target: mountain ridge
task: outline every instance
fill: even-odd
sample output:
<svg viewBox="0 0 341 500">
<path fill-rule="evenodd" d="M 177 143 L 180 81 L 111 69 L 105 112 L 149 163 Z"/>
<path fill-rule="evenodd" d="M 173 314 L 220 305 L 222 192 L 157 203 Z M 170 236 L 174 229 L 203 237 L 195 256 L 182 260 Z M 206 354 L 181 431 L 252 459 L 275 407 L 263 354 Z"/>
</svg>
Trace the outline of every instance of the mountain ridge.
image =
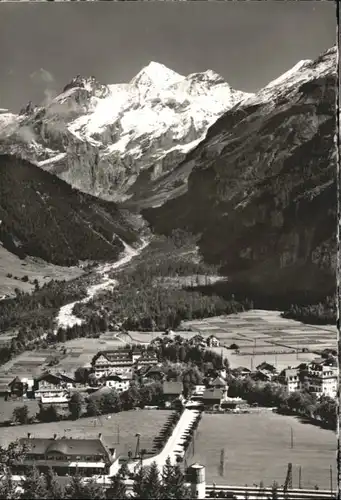
<svg viewBox="0 0 341 500">
<path fill-rule="evenodd" d="M 181 75 L 159 63 L 151 62 L 128 83 L 103 85 L 93 77 L 85 78 L 78 75 L 46 106 L 36 107 L 29 103 L 20 115 L 6 114 L 0 116 L 0 147 L 2 152 L 14 154 L 27 159 L 61 178 L 82 191 L 113 201 L 133 200 L 148 196 L 149 191 L 182 160 L 188 152 L 196 146 L 205 135 L 208 128 L 222 113 L 250 95 L 233 89 L 218 74 L 211 70 L 186 76 Z"/>
<path fill-rule="evenodd" d="M 230 282 L 245 289 L 259 291 L 266 289 L 271 294 L 318 291 L 322 297 L 333 294 L 335 287 L 336 249 L 336 149 L 335 145 L 336 123 L 336 95 L 337 51 L 334 46 L 314 61 L 302 64 L 270 87 L 264 89 L 229 110 L 210 127 L 205 138 L 187 157 L 179 168 L 189 170 L 188 189 L 181 196 L 155 208 L 148 208 L 142 211 L 143 216 L 149 221 L 154 231 L 167 234 L 176 227 L 200 234 L 199 248 L 206 261 L 221 265 Z"/>
</svg>

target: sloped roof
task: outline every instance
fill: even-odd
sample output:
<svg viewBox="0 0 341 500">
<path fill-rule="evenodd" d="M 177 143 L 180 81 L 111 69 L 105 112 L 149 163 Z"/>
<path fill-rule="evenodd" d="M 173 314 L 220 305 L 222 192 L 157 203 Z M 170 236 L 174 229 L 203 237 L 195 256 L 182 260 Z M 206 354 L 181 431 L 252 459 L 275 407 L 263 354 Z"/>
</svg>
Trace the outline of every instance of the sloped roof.
<svg viewBox="0 0 341 500">
<path fill-rule="evenodd" d="M 7 385 L 10 387 L 16 383 L 21 383 L 21 381 L 19 377 L 17 376 Z"/>
<path fill-rule="evenodd" d="M 38 455 L 45 454 L 59 453 L 65 455 L 75 456 L 80 455 L 100 455 L 109 459 L 110 455 L 109 452 L 105 444 L 99 439 L 73 439 L 69 438 L 65 439 L 30 438 L 23 438 L 19 440 L 21 445 L 27 445 L 29 448 L 29 453 Z"/>
<path fill-rule="evenodd" d="M 130 351 L 124 350 L 114 350 L 112 351 L 99 351 L 94 357 L 92 362 L 94 363 L 99 357 L 103 356 L 109 361 L 128 361 L 132 363 L 132 354 Z"/>
<path fill-rule="evenodd" d="M 216 377 L 211 383 L 210 385 L 214 386 L 218 386 L 218 385 L 222 386 L 226 386 L 226 382 L 223 378 L 219 377 Z"/>
<path fill-rule="evenodd" d="M 104 380 L 116 380 L 118 379 L 123 381 L 126 380 L 132 380 L 132 373 L 123 373 L 121 374 L 111 374 L 105 377 L 104 376 Z"/>
</svg>

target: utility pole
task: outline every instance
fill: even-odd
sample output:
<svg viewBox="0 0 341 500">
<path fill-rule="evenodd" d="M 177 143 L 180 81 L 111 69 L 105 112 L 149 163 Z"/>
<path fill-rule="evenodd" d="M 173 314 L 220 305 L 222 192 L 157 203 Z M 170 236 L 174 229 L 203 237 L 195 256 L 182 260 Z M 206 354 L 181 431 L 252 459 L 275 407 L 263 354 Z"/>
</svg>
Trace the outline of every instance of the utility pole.
<svg viewBox="0 0 341 500">
<path fill-rule="evenodd" d="M 333 476 L 332 467 L 330 464 L 330 491 L 332 495 L 333 493 Z"/>
<path fill-rule="evenodd" d="M 119 445 L 120 443 L 120 433 L 119 424 L 117 427 L 117 441 Z"/>
<path fill-rule="evenodd" d="M 302 480 L 301 482 L 302 477 L 302 473 L 301 466 L 299 466 L 299 489 L 303 488 L 302 487 Z"/>
<path fill-rule="evenodd" d="M 291 428 L 291 449 L 293 449 L 294 445 L 293 433 L 293 429 L 291 426 L 290 430 Z"/>
<path fill-rule="evenodd" d="M 136 433 L 135 437 L 137 437 L 137 441 L 135 455 L 135 459 L 138 455 L 140 446 L 140 433 Z"/>
</svg>

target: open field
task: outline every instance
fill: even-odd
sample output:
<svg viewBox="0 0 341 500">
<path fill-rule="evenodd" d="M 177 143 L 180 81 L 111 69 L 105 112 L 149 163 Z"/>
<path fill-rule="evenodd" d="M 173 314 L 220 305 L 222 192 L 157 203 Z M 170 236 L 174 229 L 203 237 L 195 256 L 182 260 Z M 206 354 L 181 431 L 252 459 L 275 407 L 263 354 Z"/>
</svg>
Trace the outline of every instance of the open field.
<svg viewBox="0 0 341 500">
<path fill-rule="evenodd" d="M 293 487 L 298 487 L 299 466 L 301 466 L 302 488 L 313 488 L 316 484 L 321 488 L 330 488 L 330 466 L 332 466 L 333 487 L 336 488 L 336 456 L 337 438 L 334 432 L 310 425 L 302 423 L 294 417 L 278 415 L 269 411 L 260 413 L 235 415 L 231 414 L 204 414 L 195 437 L 194 448 L 190 445 L 187 458 L 188 465 L 197 461 L 206 466 L 206 479 L 208 483 L 239 485 L 259 484 L 262 480 L 266 486 L 270 486 L 275 479 L 280 485 L 284 484 L 289 461 L 293 464 Z M 224 448 L 224 475 L 220 477 L 219 470 L 221 452 Z M 293 447 L 291 450 L 291 427 L 293 431 Z"/>
<path fill-rule="evenodd" d="M 222 346 L 236 343 L 240 349 L 240 354 L 236 354 L 232 351 L 224 349 L 223 354 L 229 359 L 231 368 L 242 366 L 252 369 L 252 361 L 255 367 L 264 361 L 277 365 L 279 370 L 289 366 L 293 366 L 305 361 L 309 361 L 317 356 L 311 351 L 322 350 L 327 347 L 336 349 L 336 327 L 327 325 L 309 325 L 293 320 L 282 318 L 279 311 L 253 310 L 232 315 L 208 318 L 202 320 L 188 321 L 182 323 L 182 327 L 189 328 L 206 337 L 212 334 L 219 338 Z M 296 352 L 304 347 L 308 349 L 308 353 Z M 221 347 L 213 349 L 220 353 Z"/>
<path fill-rule="evenodd" d="M 16 287 L 25 292 L 33 291 L 34 285 L 28 282 L 22 282 L 21 279 L 23 276 L 27 275 L 30 281 L 37 279 L 41 286 L 52 279 L 59 280 L 70 280 L 79 276 L 83 273 L 82 269 L 75 266 L 71 267 L 63 267 L 50 264 L 40 259 L 29 257 L 22 260 L 15 255 L 9 252 L 0 244 L 0 296 L 5 295 L 15 296 L 14 291 Z M 10 278 L 7 276 L 8 272 L 14 276 Z M 20 279 L 14 279 L 15 276 Z"/>
<path fill-rule="evenodd" d="M 107 415 L 96 418 L 83 418 L 76 421 L 67 421 L 8 427 L 1 429 L 0 438 L 0 445 L 5 446 L 17 439 L 22 437 L 26 437 L 29 431 L 33 437 L 48 438 L 53 438 L 54 432 L 59 436 L 63 436 L 75 438 L 96 438 L 100 432 L 103 438 L 110 447 L 116 448 L 118 455 L 126 455 L 130 449 L 135 454 L 136 444 L 136 433 L 140 433 L 140 449 L 144 448 L 151 451 L 153 447 L 153 440 L 158 434 L 172 412 L 165 410 L 135 410 Z"/>
</svg>

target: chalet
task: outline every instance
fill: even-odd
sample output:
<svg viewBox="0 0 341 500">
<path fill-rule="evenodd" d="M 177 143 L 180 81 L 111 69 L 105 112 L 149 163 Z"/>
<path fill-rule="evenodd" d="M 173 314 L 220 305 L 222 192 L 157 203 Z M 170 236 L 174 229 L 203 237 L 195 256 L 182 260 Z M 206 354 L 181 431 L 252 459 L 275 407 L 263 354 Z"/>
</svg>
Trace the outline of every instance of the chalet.
<svg viewBox="0 0 341 500">
<path fill-rule="evenodd" d="M 212 409 L 215 407 L 220 406 L 220 405 L 224 398 L 223 397 L 223 389 L 212 388 L 210 389 L 206 389 L 202 397 L 202 402 L 204 406 L 205 409 Z"/>
<path fill-rule="evenodd" d="M 17 398 L 23 397 L 27 393 L 28 389 L 28 384 L 23 382 L 17 375 L 8 385 L 8 396 L 14 398 L 12 397 Z"/>
<path fill-rule="evenodd" d="M 158 364 L 158 359 L 155 353 L 151 352 L 144 352 L 135 363 L 135 367 L 138 369 L 144 366 L 154 366 Z"/>
<path fill-rule="evenodd" d="M 116 457 L 116 450 L 108 447 L 100 433 L 97 439 L 57 438 L 56 433 L 52 439 L 40 438 L 33 438 L 29 433 L 27 438 L 23 438 L 19 440 L 19 444 L 27 449 L 23 460 L 17 463 L 13 467 L 13 474 L 25 474 L 25 470 L 27 466 L 36 466 L 40 472 L 45 472 L 51 467 L 58 476 L 75 475 L 77 471 L 84 477 L 91 477 L 94 475 L 111 475 L 117 472 L 118 464 Z"/>
<path fill-rule="evenodd" d="M 165 376 L 163 371 L 162 368 L 155 366 L 149 366 L 147 367 L 143 367 L 139 373 L 142 377 L 142 381 L 155 381 L 159 382 L 163 381 L 163 380 Z"/>
<path fill-rule="evenodd" d="M 132 379 L 132 374 L 130 373 L 120 375 L 118 374 L 112 374 L 105 377 L 105 386 L 115 390 L 120 393 L 126 391 L 130 386 Z"/>
<path fill-rule="evenodd" d="M 163 382 L 163 398 L 165 403 L 171 403 L 182 395 L 183 391 L 183 383 L 181 382 Z"/>
<path fill-rule="evenodd" d="M 60 398 L 65 396 L 69 394 L 70 384 L 68 380 L 61 377 L 57 375 L 47 372 L 36 378 L 34 380 L 33 388 L 34 398 L 39 400 L 43 395 L 46 402 L 49 398 L 52 400 L 55 398 Z"/>
<path fill-rule="evenodd" d="M 262 362 L 261 364 L 256 367 L 256 370 L 263 371 L 261 372 L 266 372 L 272 375 L 276 374 L 277 372 L 276 368 L 273 365 L 266 362 Z"/>
<path fill-rule="evenodd" d="M 134 363 L 142 354 L 138 354 L 132 355 L 131 351 L 119 350 L 113 351 L 101 351 L 96 354 L 92 360 L 91 365 L 96 378 L 102 378 L 103 376 L 107 376 L 111 374 L 120 374 L 132 372 Z"/>
<path fill-rule="evenodd" d="M 251 371 L 249 368 L 241 366 L 237 367 L 238 368 L 233 369 L 233 374 L 238 378 L 244 378 L 251 375 Z"/>
<path fill-rule="evenodd" d="M 218 347 L 220 346 L 220 342 L 218 338 L 213 335 L 211 335 L 207 338 L 206 342 L 208 347 Z"/>
<path fill-rule="evenodd" d="M 267 382 L 271 381 L 272 377 L 268 372 L 261 370 L 256 370 L 256 371 L 251 373 L 250 376 L 251 379 L 255 381 L 260 381 Z"/>
</svg>

